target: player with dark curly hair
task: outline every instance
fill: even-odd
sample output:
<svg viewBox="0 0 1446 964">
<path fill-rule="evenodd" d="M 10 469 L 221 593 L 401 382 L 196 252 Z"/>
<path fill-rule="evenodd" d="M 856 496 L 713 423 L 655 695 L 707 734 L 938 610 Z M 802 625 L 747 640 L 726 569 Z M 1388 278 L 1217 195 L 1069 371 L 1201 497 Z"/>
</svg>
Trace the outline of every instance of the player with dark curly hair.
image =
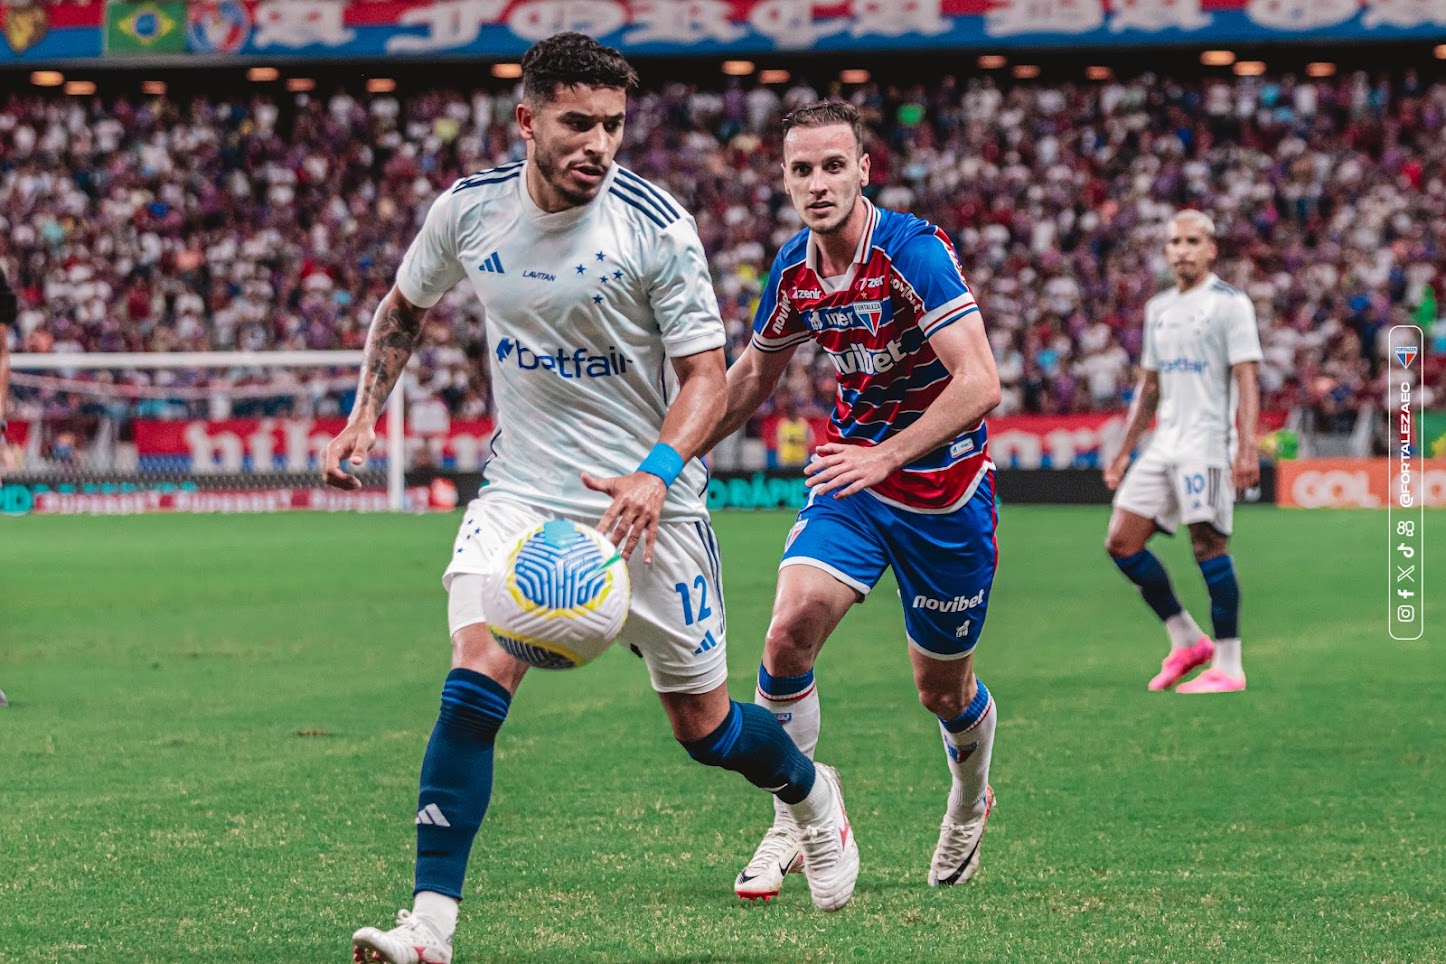
<svg viewBox="0 0 1446 964">
<path fill-rule="evenodd" d="M 629 617 L 619 642 L 641 655 L 675 737 L 693 761 L 733 771 L 774 796 L 799 824 L 805 874 L 816 906 L 835 911 L 849 901 L 858 872 L 858 856 L 834 770 L 803 755 L 771 711 L 731 700 L 727 690 L 726 629 L 717 544 L 706 508 L 707 472 L 698 458 L 723 409 L 725 332 L 696 223 L 667 192 L 615 162 L 635 73 L 620 53 L 572 32 L 537 43 L 523 59 L 523 97 L 515 112 L 528 157 L 460 180 L 434 202 L 370 328 L 356 404 L 348 425 L 326 449 L 323 468 L 328 483 L 346 489 L 360 484 L 340 466 L 365 463 L 379 413 L 418 340 L 428 308 L 464 280 L 485 306 L 497 429 L 482 494 L 470 504 L 444 573 L 453 664 L 442 688 L 442 705 L 422 762 L 416 819 L 417 852 L 413 907 L 401 911 L 395 928 L 364 927 L 353 934 L 355 960 L 409 964 L 448 964 L 472 844 L 490 804 L 496 738 L 529 665 L 501 647 L 489 630 L 482 590 L 516 535 L 557 519 L 599 528 L 628 560 L 632 590 Z"/>
</svg>

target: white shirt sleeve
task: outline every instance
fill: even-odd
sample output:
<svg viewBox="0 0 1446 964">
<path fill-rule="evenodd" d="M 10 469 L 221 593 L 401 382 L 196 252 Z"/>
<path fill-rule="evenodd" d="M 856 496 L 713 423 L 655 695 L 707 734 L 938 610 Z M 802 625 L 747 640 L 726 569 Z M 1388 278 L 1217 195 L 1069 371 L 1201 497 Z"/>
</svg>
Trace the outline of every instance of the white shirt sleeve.
<svg viewBox="0 0 1446 964">
<path fill-rule="evenodd" d="M 1263 356 L 1259 338 L 1255 308 L 1249 297 L 1242 294 L 1232 299 L 1233 303 L 1226 335 L 1228 361 L 1231 366 L 1248 362 L 1260 362 Z"/>
<path fill-rule="evenodd" d="M 1154 312 L 1152 303 L 1147 303 L 1144 314 L 1145 315 L 1140 364 L 1142 369 L 1149 371 L 1158 371 L 1159 363 L 1154 344 L 1153 331 L 1154 327 L 1152 323 Z"/>
<path fill-rule="evenodd" d="M 649 296 L 667 356 L 671 358 L 683 357 L 722 347 L 726 339 L 706 256 L 692 216 L 687 216 L 674 222 L 658 234 L 655 242 L 657 247 Z"/>
<path fill-rule="evenodd" d="M 454 211 L 452 201 L 456 195 L 450 187 L 432 205 L 421 229 L 411 243 L 398 270 L 396 285 L 403 297 L 419 308 L 432 308 L 446 292 L 466 277 L 466 270 L 456 258 Z"/>
</svg>

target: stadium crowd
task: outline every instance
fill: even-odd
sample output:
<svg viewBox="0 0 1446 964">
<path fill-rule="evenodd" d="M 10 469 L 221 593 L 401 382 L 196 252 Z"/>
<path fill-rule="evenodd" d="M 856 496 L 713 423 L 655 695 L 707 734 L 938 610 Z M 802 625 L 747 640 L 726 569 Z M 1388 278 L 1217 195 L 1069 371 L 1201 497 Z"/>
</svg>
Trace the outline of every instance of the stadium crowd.
<svg viewBox="0 0 1446 964">
<path fill-rule="evenodd" d="M 1001 413 L 1114 410 L 1128 403 L 1144 302 L 1170 279 L 1161 253 L 1167 214 L 1186 205 L 1212 213 L 1221 227 L 1219 274 L 1251 295 L 1258 309 L 1265 355 L 1261 378 L 1265 408 L 1309 408 L 1323 424 L 1350 422 L 1361 401 L 1382 398 L 1383 328 L 1433 314 L 1446 263 L 1446 82 L 1347 73 L 1332 79 L 1241 78 L 1177 81 L 1155 76 L 1101 83 L 1003 86 L 987 78 L 943 78 L 928 86 L 770 87 L 731 82 L 706 90 L 673 82 L 633 99 L 622 162 L 672 191 L 697 218 L 734 350 L 744 343 L 772 255 L 799 225 L 780 183 L 780 113 L 825 94 L 851 98 L 868 119 L 874 202 L 930 218 L 950 232 L 984 308 L 1005 390 Z M 23 305 L 11 348 L 27 352 L 360 348 L 375 307 L 433 197 L 456 177 L 525 156 L 512 119 L 514 92 L 503 89 L 392 94 L 97 99 L 10 94 L 0 111 L 0 258 L 13 277 Z M 439 400 L 455 418 L 485 415 L 488 406 L 480 309 L 464 284 L 434 309 L 417 362 L 416 400 Z M 331 414 L 350 403 L 338 380 L 315 373 L 178 371 L 76 374 L 81 378 L 121 379 L 176 392 L 176 401 L 151 401 L 151 415 L 245 414 L 241 386 L 296 381 L 295 414 Z M 815 418 L 830 408 L 835 387 L 830 363 L 803 346 L 787 378 L 780 406 Z M 54 414 L 77 401 L 61 392 L 17 392 L 15 416 Z"/>
</svg>

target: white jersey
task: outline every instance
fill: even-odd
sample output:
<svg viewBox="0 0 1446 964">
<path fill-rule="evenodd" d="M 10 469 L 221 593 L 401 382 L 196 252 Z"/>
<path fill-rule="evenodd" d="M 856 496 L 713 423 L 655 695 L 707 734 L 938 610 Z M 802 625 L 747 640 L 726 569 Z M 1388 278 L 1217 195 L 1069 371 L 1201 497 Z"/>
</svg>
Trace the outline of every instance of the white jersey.
<svg viewBox="0 0 1446 964">
<path fill-rule="evenodd" d="M 1141 365 L 1145 370 L 1159 372 L 1160 394 L 1156 428 L 1148 451 L 1171 462 L 1186 459 L 1220 465 L 1229 464 L 1237 447 L 1236 414 L 1238 400 L 1231 368 L 1238 364 L 1262 359 L 1254 307 L 1247 296 L 1211 273 L 1184 294 L 1174 287 L 1156 295 L 1147 304 Z"/>
<path fill-rule="evenodd" d="M 405 299 L 422 308 L 432 307 L 449 288 L 466 278 L 485 308 L 496 422 L 491 459 L 483 470 L 489 487 L 555 511 L 601 517 L 611 499 L 582 485 L 581 471 L 602 477 L 632 474 L 656 442 L 678 382 L 670 360 L 724 346 L 725 334 L 696 223 L 670 195 L 614 163 L 591 203 L 556 213 L 542 212 L 526 190 L 526 161 L 460 179 L 436 200 L 399 268 L 396 285 Z M 706 520 L 707 470 L 694 458 L 669 489 L 662 521 Z"/>
</svg>

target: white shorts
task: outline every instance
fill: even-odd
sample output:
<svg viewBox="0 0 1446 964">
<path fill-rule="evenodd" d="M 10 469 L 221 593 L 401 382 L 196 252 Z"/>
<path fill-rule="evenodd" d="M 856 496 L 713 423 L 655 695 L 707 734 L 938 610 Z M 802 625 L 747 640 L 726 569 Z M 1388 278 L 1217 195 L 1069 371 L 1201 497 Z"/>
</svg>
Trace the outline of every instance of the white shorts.
<svg viewBox="0 0 1446 964">
<path fill-rule="evenodd" d="M 618 644 L 634 650 L 646 663 L 654 690 L 661 692 L 706 693 L 726 681 L 725 617 L 718 546 L 709 522 L 701 521 L 660 524 L 651 565 L 644 562 L 641 546 L 629 562 L 632 607 Z M 513 540 L 526 531 L 561 514 L 536 508 L 508 494 L 484 492 L 468 506 L 454 545 L 451 562 L 443 575 L 443 586 L 449 590 L 449 632 L 487 620 L 475 580 L 453 580 L 459 574 L 485 575 L 492 572 Z M 452 598 L 454 583 L 458 590 L 472 588 L 465 598 Z M 566 516 L 583 525 L 595 525 L 597 520 Z"/>
<path fill-rule="evenodd" d="M 1186 524 L 1207 523 L 1223 535 L 1231 535 L 1233 520 L 1234 490 L 1229 466 L 1202 461 L 1168 460 L 1147 450 L 1128 470 L 1114 497 L 1113 506 L 1152 519 L 1163 532 L 1173 535 L 1181 522 Z"/>
</svg>

